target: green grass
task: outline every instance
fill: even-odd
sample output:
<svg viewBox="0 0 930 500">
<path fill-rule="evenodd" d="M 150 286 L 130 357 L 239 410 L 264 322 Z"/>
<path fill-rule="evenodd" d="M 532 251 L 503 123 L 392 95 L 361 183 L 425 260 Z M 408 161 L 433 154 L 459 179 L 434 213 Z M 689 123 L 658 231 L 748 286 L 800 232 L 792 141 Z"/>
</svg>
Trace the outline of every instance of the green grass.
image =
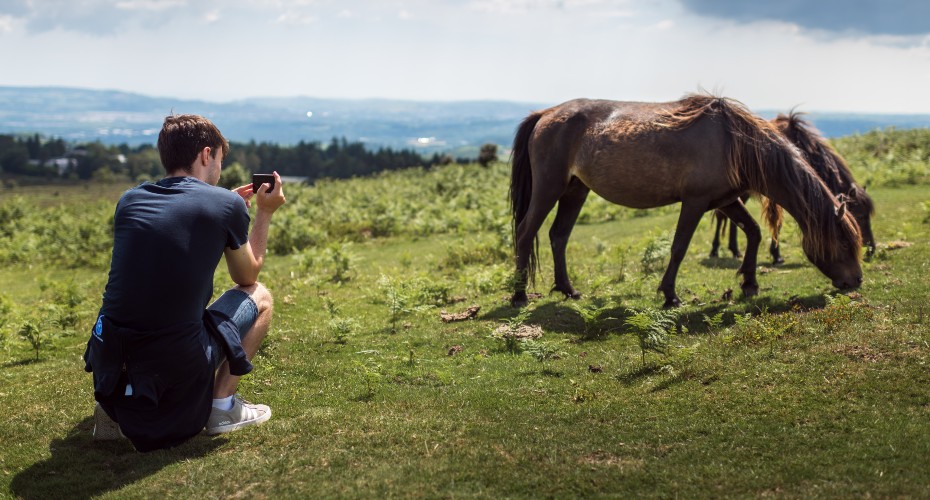
<svg viewBox="0 0 930 500">
<path fill-rule="evenodd" d="M 584 299 L 574 303 L 546 293 L 553 279 L 544 230 L 538 292 L 525 323 L 541 326 L 545 335 L 534 344 L 509 343 L 492 332 L 518 313 L 508 305 L 509 256 L 492 251 L 497 240 L 491 228 L 341 240 L 292 254 L 271 256 L 261 278 L 276 296 L 273 329 L 239 391 L 248 399 L 270 405 L 275 413 L 269 423 L 219 438 L 201 436 L 175 449 L 139 455 L 126 443 L 94 443 L 91 438 L 92 387 L 80 358 L 106 279 L 105 267 L 61 269 L 44 261 L 7 266 L 0 291 L 12 305 L 0 326 L 7 339 L 0 351 L 0 404 L 8 413 L 0 422 L 0 495 L 28 498 L 69 497 L 573 497 L 578 496 L 727 497 L 923 497 L 930 487 L 930 309 L 926 302 L 930 273 L 930 227 L 923 206 L 930 198 L 930 187 L 869 188 L 878 208 L 873 224 L 881 250 L 864 265 L 865 285 L 848 300 L 800 254 L 798 233 L 790 224 L 782 233 L 786 266 L 761 269 L 759 297 L 740 298 L 735 259 L 709 259 L 711 220 L 705 217 L 679 273 L 678 290 L 684 303 L 665 354 L 641 351 L 638 337 L 625 321 L 638 311 L 659 308 L 658 275 L 642 273 L 643 249 L 673 229 L 677 214 L 671 209 L 637 216 L 592 207 L 587 220 L 608 220 L 576 227 L 569 248 L 569 270 Z M 73 281 L 85 294 L 76 327 L 57 336 L 36 362 L 31 348 L 13 335 L 23 319 L 37 315 L 63 285 Z M 408 305 L 396 312 L 396 334 L 382 276 L 392 279 Z M 474 303 L 482 307 L 477 320 L 442 324 L 439 311 L 460 312 Z M 230 285 L 221 262 L 216 279 L 217 292 Z M 587 321 L 578 306 L 600 313 Z M 331 320 L 352 320 L 341 332 Z"/>
</svg>

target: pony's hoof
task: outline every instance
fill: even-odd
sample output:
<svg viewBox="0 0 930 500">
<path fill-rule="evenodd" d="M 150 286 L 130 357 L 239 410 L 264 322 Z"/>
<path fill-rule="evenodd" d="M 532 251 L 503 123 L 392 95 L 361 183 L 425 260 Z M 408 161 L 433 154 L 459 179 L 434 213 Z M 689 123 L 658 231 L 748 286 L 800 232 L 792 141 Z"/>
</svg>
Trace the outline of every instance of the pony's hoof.
<svg viewBox="0 0 930 500">
<path fill-rule="evenodd" d="M 554 292 L 559 292 L 563 294 L 567 298 L 577 300 L 581 298 L 582 294 L 570 286 L 564 288 L 557 285 L 550 290 L 550 294 Z"/>
<path fill-rule="evenodd" d="M 782 258 L 780 257 L 773 260 L 773 266 L 777 266 L 781 265 L 785 263 L 785 260 Z"/>
<path fill-rule="evenodd" d="M 681 306 L 681 302 L 679 298 L 677 297 L 673 297 L 675 298 L 666 299 L 665 303 L 663 305 L 663 309 L 667 309 L 676 308 Z"/>
<path fill-rule="evenodd" d="M 743 254 L 740 252 L 733 252 L 733 258 L 735 259 L 739 259 L 743 258 Z"/>
<path fill-rule="evenodd" d="M 745 285 L 741 286 L 744 297 L 753 297 L 758 295 L 759 289 L 758 285 Z"/>
<path fill-rule="evenodd" d="M 510 302 L 512 307 L 518 308 L 522 308 L 528 306 L 528 298 L 526 292 L 515 292 L 511 298 Z"/>
</svg>

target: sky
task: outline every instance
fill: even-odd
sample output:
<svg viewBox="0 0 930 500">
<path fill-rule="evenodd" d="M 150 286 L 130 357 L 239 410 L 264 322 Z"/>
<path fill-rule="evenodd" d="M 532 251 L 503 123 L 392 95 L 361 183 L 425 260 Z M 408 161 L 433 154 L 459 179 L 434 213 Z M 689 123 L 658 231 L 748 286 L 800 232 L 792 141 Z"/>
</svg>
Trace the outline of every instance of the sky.
<svg viewBox="0 0 930 500">
<path fill-rule="evenodd" d="M 739 100 L 753 109 L 880 113 L 930 113 L 930 2 L 921 0 L 264 0 L 0 0 L 0 86 L 60 86 L 127 91 L 151 96 L 224 102 L 253 97 L 381 98 L 436 101 L 499 100 L 553 104 L 580 97 L 636 101 L 668 101 L 702 90 Z"/>
</svg>

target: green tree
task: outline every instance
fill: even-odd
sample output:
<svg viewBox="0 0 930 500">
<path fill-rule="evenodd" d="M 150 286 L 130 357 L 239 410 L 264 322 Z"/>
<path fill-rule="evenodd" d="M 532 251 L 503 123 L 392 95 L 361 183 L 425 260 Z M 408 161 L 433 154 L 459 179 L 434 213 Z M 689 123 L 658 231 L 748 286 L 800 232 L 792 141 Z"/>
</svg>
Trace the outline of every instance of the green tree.
<svg viewBox="0 0 930 500">
<path fill-rule="evenodd" d="M 496 144 L 492 144 L 488 143 L 483 145 L 480 150 L 478 158 L 478 163 L 484 167 L 488 167 L 490 163 L 498 161 L 497 152 L 498 148 Z"/>
<path fill-rule="evenodd" d="M 247 184 L 251 181 L 251 174 L 240 162 L 233 162 L 232 164 L 223 167 L 218 185 L 228 189 L 232 189 Z"/>
</svg>

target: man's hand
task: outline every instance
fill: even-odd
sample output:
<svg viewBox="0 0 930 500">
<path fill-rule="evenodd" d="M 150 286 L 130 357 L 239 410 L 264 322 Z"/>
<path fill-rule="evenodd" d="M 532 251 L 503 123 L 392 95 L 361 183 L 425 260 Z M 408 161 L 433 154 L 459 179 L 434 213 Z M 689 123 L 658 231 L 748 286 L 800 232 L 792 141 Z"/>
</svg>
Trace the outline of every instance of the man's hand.
<svg viewBox="0 0 930 500">
<path fill-rule="evenodd" d="M 283 183 L 279 174 L 274 170 L 275 183 L 273 190 L 269 191 L 269 184 L 265 183 L 260 186 L 258 192 L 254 193 L 259 212 L 265 212 L 270 214 L 276 211 L 279 207 L 283 205 L 286 201 L 283 191 Z M 251 185 L 249 185 L 249 190 L 251 193 Z"/>
<path fill-rule="evenodd" d="M 250 182 L 249 184 L 238 187 L 233 189 L 239 196 L 243 198 L 246 204 L 247 208 L 251 208 L 251 204 L 250 200 L 254 194 L 253 190 L 253 186 Z"/>
</svg>

